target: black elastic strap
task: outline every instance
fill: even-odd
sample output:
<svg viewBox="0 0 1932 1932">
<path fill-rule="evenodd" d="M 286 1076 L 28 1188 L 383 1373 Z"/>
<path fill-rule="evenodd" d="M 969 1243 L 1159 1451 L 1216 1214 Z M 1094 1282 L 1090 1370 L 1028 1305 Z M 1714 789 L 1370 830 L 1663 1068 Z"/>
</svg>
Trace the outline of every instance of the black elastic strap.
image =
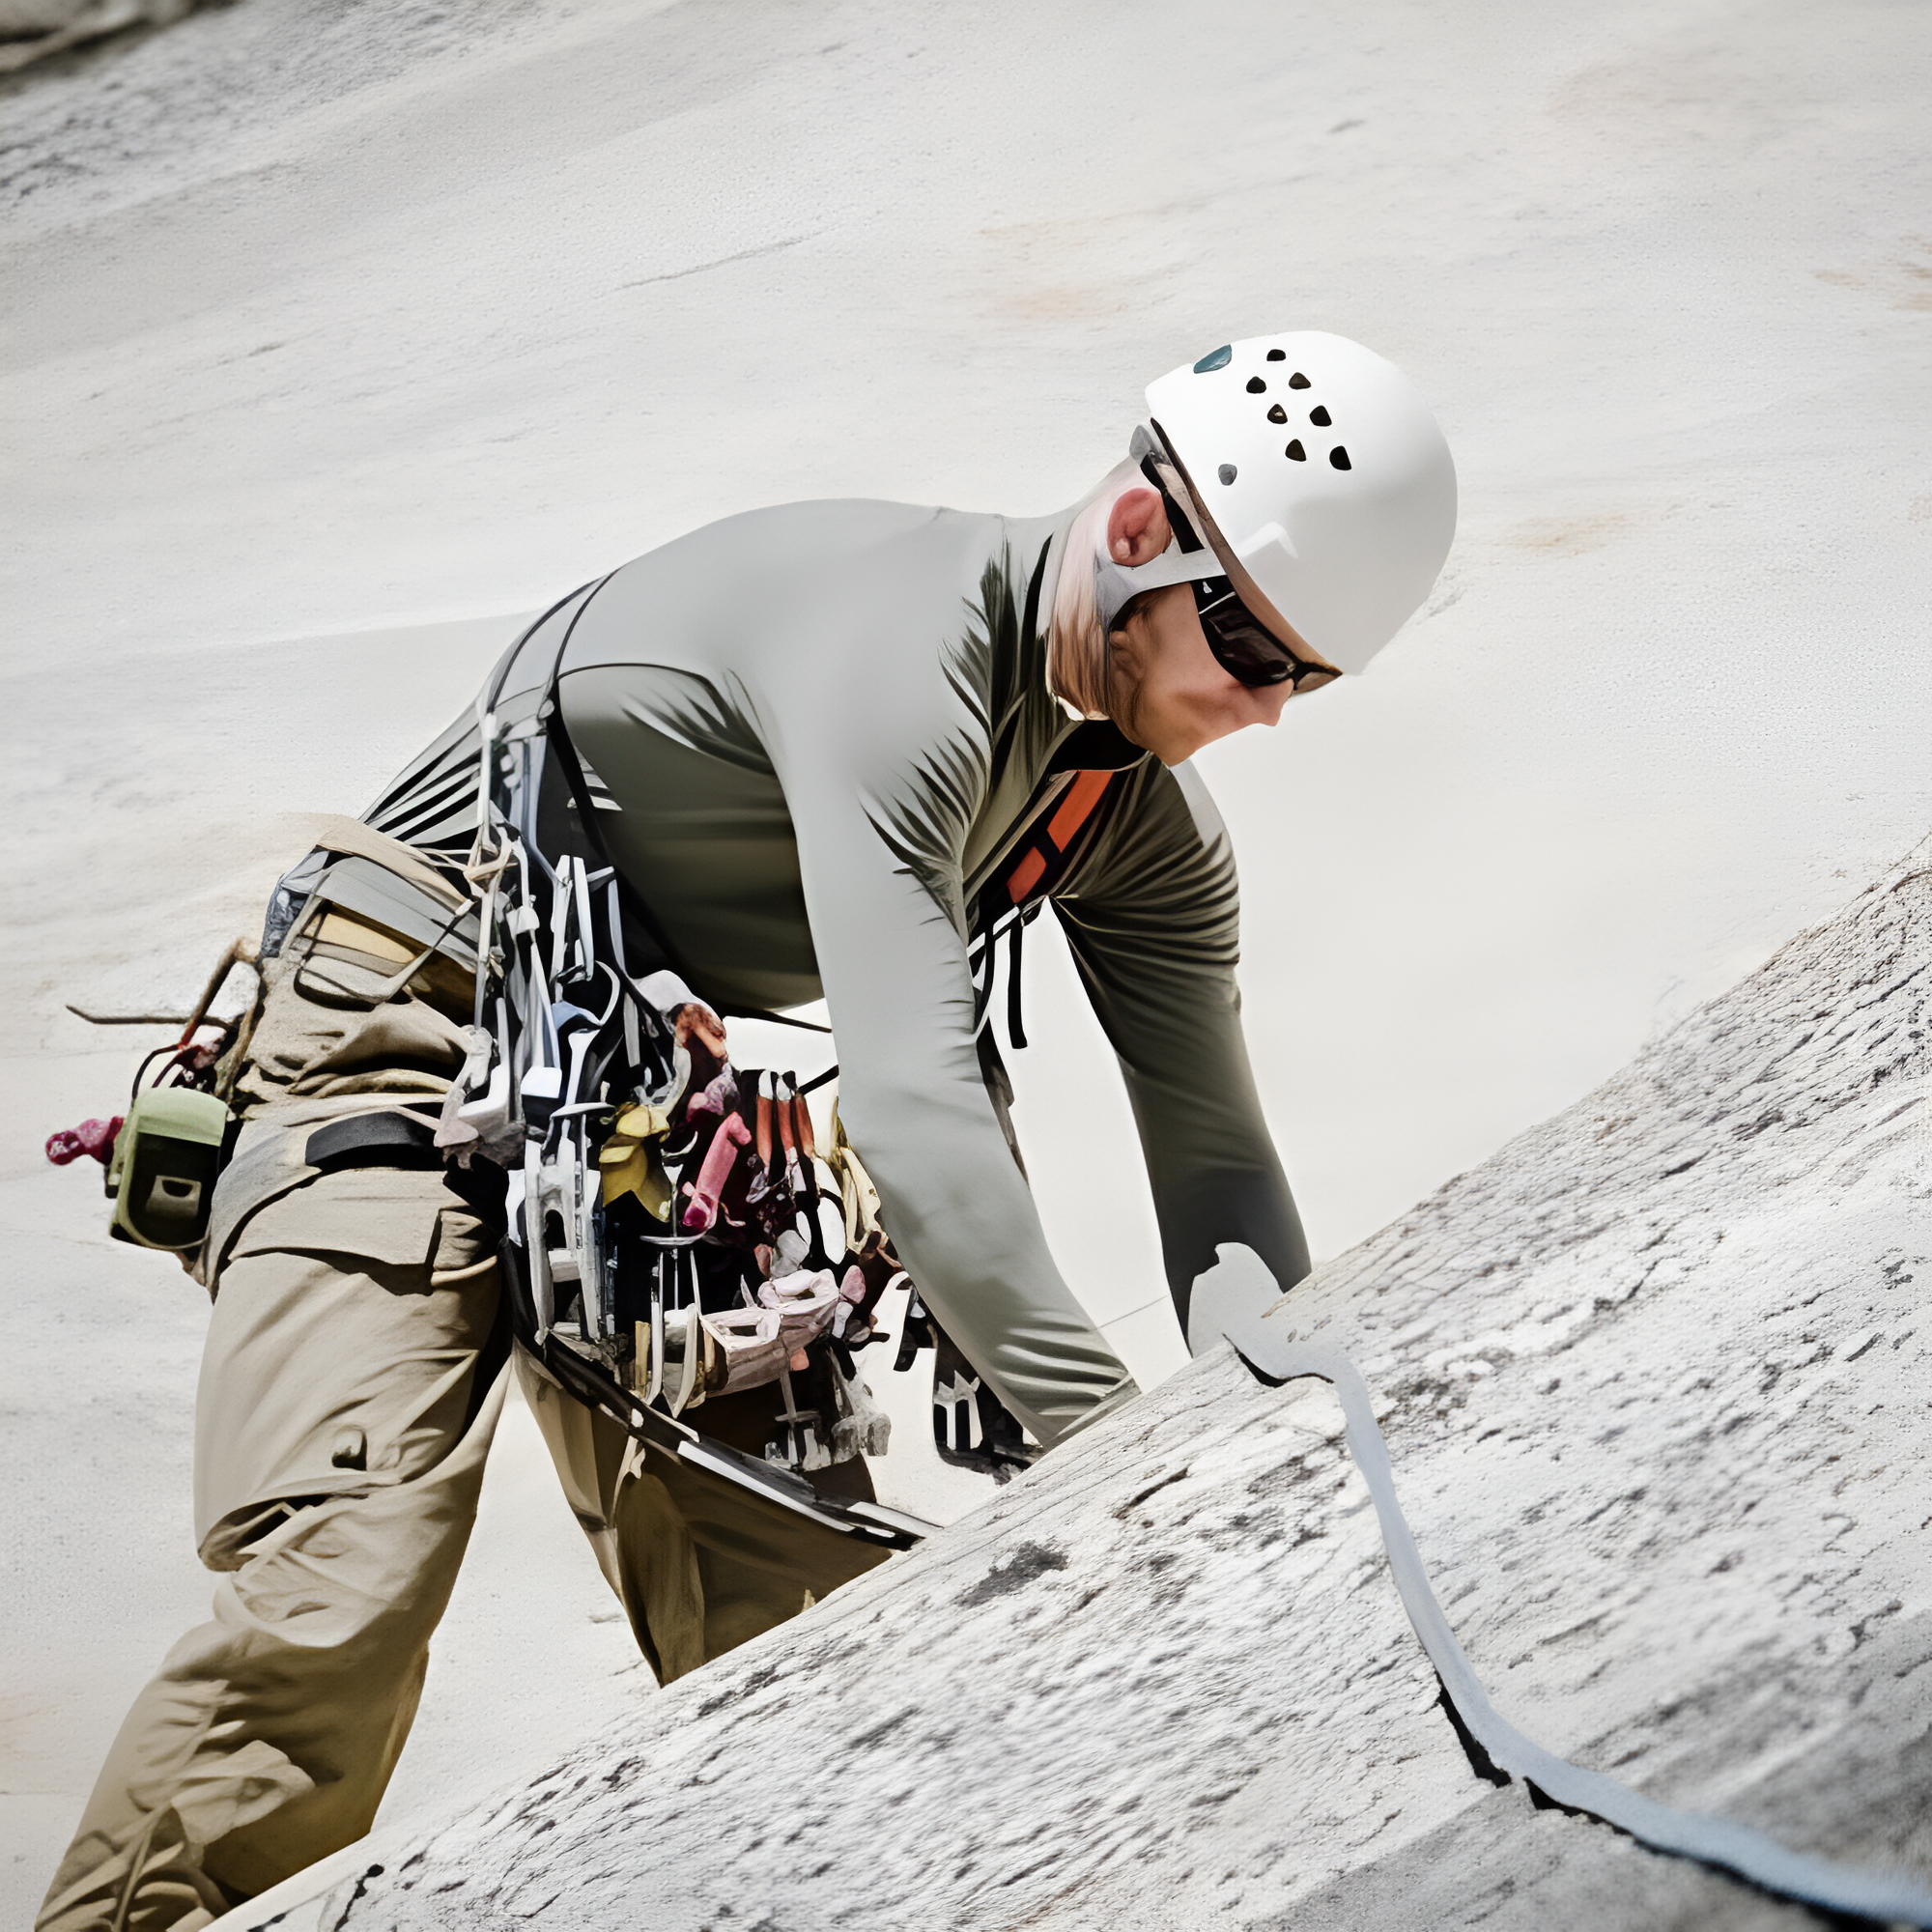
<svg viewBox="0 0 1932 1932">
<path fill-rule="evenodd" d="M 328 1172 L 360 1167 L 433 1169 L 443 1166 L 442 1151 L 435 1146 L 433 1126 L 418 1115 L 392 1111 L 354 1116 L 323 1125 L 309 1135 L 303 1155 L 306 1165 Z"/>
<path fill-rule="evenodd" d="M 830 1036 L 834 1030 L 829 1026 L 769 1009 L 727 1003 L 714 1009 L 723 1016 L 750 1018 Z"/>
<path fill-rule="evenodd" d="M 1025 917 L 1023 912 L 1016 916 L 1012 923 L 1009 957 L 1008 1028 L 1010 1042 L 1015 1050 L 1024 1050 L 1028 1043 L 1023 1028 L 1022 1011 L 1022 951 Z"/>
</svg>

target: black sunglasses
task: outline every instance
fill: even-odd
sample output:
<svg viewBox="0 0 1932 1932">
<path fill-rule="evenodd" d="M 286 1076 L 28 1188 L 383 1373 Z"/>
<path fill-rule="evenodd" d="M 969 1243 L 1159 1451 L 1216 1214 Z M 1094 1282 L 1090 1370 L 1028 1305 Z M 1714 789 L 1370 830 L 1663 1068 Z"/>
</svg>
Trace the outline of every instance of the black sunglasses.
<svg viewBox="0 0 1932 1932">
<path fill-rule="evenodd" d="M 1198 613 L 1209 648 L 1218 663 L 1239 683 L 1261 689 L 1289 681 L 1296 693 L 1319 688 L 1341 674 L 1331 667 L 1301 661 L 1253 615 L 1241 602 L 1230 579 L 1222 576 L 1196 581 L 1192 586 Z"/>
</svg>

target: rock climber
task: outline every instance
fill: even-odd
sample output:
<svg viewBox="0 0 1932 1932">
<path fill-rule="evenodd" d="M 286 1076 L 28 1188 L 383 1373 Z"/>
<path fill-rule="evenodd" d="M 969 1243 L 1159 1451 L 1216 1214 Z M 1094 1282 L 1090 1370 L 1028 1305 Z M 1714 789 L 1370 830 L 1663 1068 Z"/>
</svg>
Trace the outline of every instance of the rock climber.
<svg viewBox="0 0 1932 1932">
<path fill-rule="evenodd" d="M 579 1516 L 660 1680 L 683 1675 L 883 1559 L 880 1549 L 635 1437 L 510 1333 L 504 1227 L 541 1221 L 515 1154 L 465 1124 L 495 1051 L 469 966 L 487 859 L 477 791 L 539 732 L 569 776 L 531 810 L 533 847 L 589 855 L 568 881 L 614 874 L 654 949 L 654 993 L 682 1060 L 724 1070 L 730 1016 L 825 1003 L 840 1052 L 837 1116 L 920 1304 L 1013 1424 L 1045 1449 L 1121 1407 L 1135 1384 L 1055 1268 L 1017 1155 L 988 1008 L 994 945 L 1050 902 L 1130 1093 L 1182 1332 L 1196 1286 L 1233 1253 L 1278 1293 L 1309 1266 L 1294 1202 L 1264 1124 L 1238 1023 L 1236 868 L 1192 754 L 1368 664 L 1422 603 L 1446 557 L 1457 515 L 1454 466 L 1432 412 L 1393 365 L 1342 337 L 1302 331 L 1232 343 L 1154 382 L 1128 457 L 1075 507 L 1033 520 L 851 500 L 794 503 L 700 527 L 571 594 L 516 641 L 484 696 L 355 822 L 337 821 L 275 890 L 259 956 L 260 991 L 222 1075 L 238 1131 L 196 1264 L 214 1299 L 197 1405 L 194 1507 L 200 1557 L 218 1576 L 213 1619 L 181 1638 L 127 1717 L 37 1922 L 43 1932 L 199 1926 L 367 1832 L 409 1732 L 436 1627 L 463 1556 L 512 1356 Z M 756 1459 L 772 1437 L 777 1385 L 714 1396 L 686 1418 L 704 1439 Z M 869 1498 L 862 1457 L 810 1472 L 826 1497 Z M 582 991 L 523 1023 L 590 1025 Z"/>
</svg>

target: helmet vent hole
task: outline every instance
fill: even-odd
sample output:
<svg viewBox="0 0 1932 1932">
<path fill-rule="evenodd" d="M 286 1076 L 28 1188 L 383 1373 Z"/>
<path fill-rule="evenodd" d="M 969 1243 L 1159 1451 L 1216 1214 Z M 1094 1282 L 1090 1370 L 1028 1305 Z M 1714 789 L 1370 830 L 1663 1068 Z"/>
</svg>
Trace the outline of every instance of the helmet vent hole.
<svg viewBox="0 0 1932 1932">
<path fill-rule="evenodd" d="M 1351 464 L 1345 446 L 1337 445 L 1330 451 L 1329 460 L 1332 467 L 1339 470 L 1348 470 L 1351 469 Z"/>
<path fill-rule="evenodd" d="M 1203 357 L 1193 365 L 1195 373 L 1208 373 L 1227 366 L 1231 362 L 1233 355 L 1232 345 L 1223 345 Z"/>
<path fill-rule="evenodd" d="M 1288 420 L 1286 411 L 1277 403 L 1270 408 L 1267 413 L 1267 420 L 1272 423 L 1283 424 Z"/>
<path fill-rule="evenodd" d="M 1285 453 L 1288 458 L 1296 462 L 1302 462 L 1306 460 L 1306 452 L 1300 440 L 1297 439 L 1293 440 L 1287 445 Z"/>
<path fill-rule="evenodd" d="M 1263 378 L 1258 376 L 1250 378 L 1245 387 L 1249 393 L 1258 394 L 1265 392 L 1266 384 Z"/>
<path fill-rule="evenodd" d="M 1310 413 L 1309 420 L 1318 427 L 1331 426 L 1332 418 L 1325 407 L 1318 405 Z"/>
<path fill-rule="evenodd" d="M 1265 359 L 1269 361 L 1280 361 L 1286 359 L 1286 352 L 1278 347 L 1267 350 Z"/>
<path fill-rule="evenodd" d="M 1224 463 L 1220 465 L 1217 472 L 1220 483 L 1224 486 L 1232 485 L 1236 479 L 1237 472 L 1236 465 Z"/>
<path fill-rule="evenodd" d="M 1289 386 L 1293 389 L 1305 389 L 1311 386 L 1309 379 L 1303 374 L 1297 371 L 1291 376 Z"/>
</svg>

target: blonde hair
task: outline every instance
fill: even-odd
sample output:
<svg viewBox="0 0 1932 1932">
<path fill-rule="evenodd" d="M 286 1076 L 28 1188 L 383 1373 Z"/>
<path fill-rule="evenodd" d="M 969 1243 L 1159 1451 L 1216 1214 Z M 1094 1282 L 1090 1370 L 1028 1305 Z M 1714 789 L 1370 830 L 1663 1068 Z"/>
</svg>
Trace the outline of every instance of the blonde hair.
<svg viewBox="0 0 1932 1932">
<path fill-rule="evenodd" d="M 1107 526 L 1115 503 L 1131 490 L 1148 487 L 1137 464 L 1129 457 L 1109 473 L 1076 514 L 1066 533 L 1053 597 L 1047 639 L 1046 677 L 1049 691 L 1072 716 L 1094 721 L 1111 717 L 1112 678 L 1108 639 L 1099 617 L 1094 565 L 1107 560 Z"/>
</svg>

